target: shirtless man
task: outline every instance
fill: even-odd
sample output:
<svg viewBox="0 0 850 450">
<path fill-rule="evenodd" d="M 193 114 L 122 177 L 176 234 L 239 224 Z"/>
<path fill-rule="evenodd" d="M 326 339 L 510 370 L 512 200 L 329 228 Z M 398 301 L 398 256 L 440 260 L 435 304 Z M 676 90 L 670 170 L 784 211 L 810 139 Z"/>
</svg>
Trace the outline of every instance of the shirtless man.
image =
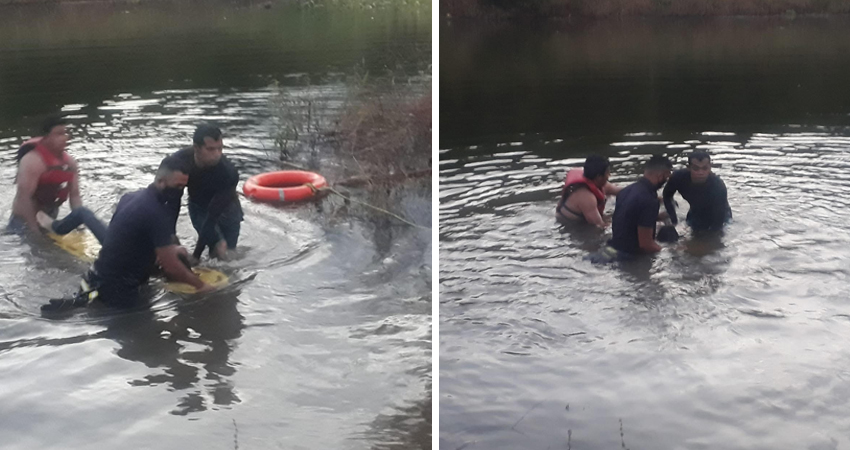
<svg viewBox="0 0 850 450">
<path fill-rule="evenodd" d="M 556 208 L 556 220 L 562 224 L 587 222 L 600 228 L 606 227 L 602 217 L 608 195 L 617 195 L 622 188 L 608 182 L 610 175 L 610 164 L 607 158 L 600 156 L 594 155 L 587 158 L 582 169 L 572 169 L 567 174 L 561 198 Z"/>
</svg>

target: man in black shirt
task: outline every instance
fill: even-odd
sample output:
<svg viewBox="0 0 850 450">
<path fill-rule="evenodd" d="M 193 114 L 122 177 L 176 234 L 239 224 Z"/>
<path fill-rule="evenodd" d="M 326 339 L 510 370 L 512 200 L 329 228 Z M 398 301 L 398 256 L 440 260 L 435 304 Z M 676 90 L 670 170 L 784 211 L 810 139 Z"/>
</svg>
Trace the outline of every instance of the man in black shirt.
<svg viewBox="0 0 850 450">
<path fill-rule="evenodd" d="M 173 203 L 179 203 L 188 177 L 188 170 L 178 158 L 168 157 L 163 160 L 156 174 L 154 183 L 144 189 L 123 195 L 108 227 L 102 248 L 92 268 L 84 278 L 82 295 L 75 300 L 89 301 L 97 298 L 109 305 L 126 307 L 135 305 L 138 301 L 140 288 L 145 284 L 158 263 L 170 280 L 191 284 L 200 292 L 208 292 L 215 289 L 198 278 L 180 259 L 188 256 L 188 251 L 175 244 L 175 221 Z"/>
<path fill-rule="evenodd" d="M 645 165 L 643 177 L 636 182 L 622 189 L 618 195 L 614 213 L 612 219 L 612 239 L 607 243 L 622 256 L 631 256 L 643 253 L 656 253 L 662 249 L 655 241 L 655 227 L 659 214 L 660 202 L 657 195 L 657 190 L 661 188 L 670 176 L 672 164 L 665 156 L 656 155 L 651 157 Z"/>
<path fill-rule="evenodd" d="M 711 172 L 711 165 L 710 156 L 704 152 L 693 152 L 688 159 L 688 168 L 679 170 L 673 173 L 663 192 L 663 200 L 671 221 L 675 226 L 678 222 L 673 197 L 677 190 L 690 205 L 686 221 L 694 231 L 713 231 L 720 230 L 732 217 L 731 209 L 728 202 L 726 186 L 720 178 Z"/>
<path fill-rule="evenodd" d="M 228 251 L 236 248 L 243 214 L 236 190 L 239 179 L 238 171 L 222 153 L 223 144 L 221 131 L 217 127 L 207 124 L 202 124 L 196 128 L 193 137 L 193 146 L 182 149 L 173 155 L 186 163 L 189 168 L 188 192 L 189 196 L 189 214 L 193 226 L 200 235 L 193 256 L 199 260 L 205 248 L 209 248 L 211 257 L 226 259 Z"/>
</svg>

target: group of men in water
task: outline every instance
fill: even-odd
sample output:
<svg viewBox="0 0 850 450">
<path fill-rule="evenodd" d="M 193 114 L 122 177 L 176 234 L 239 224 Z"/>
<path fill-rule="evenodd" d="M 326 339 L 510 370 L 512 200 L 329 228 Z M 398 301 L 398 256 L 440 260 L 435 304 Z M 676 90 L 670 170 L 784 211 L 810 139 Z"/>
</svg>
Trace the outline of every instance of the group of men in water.
<svg viewBox="0 0 850 450">
<path fill-rule="evenodd" d="M 607 227 L 603 215 L 608 195 L 617 197 L 615 209 L 611 219 L 612 236 L 602 251 L 607 260 L 630 259 L 641 254 L 652 254 L 662 250 L 656 240 L 674 240 L 678 235 L 674 227 L 679 223 L 673 196 L 678 192 L 691 205 L 685 222 L 696 232 L 720 231 L 732 217 L 725 184 L 716 174 L 712 173 L 710 155 L 704 152 L 698 151 L 689 154 L 687 167 L 673 172 L 671 160 L 664 156 L 654 155 L 645 163 L 642 177 L 636 182 L 624 188 L 609 183 L 610 165 L 608 158 L 595 155 L 587 158 L 582 169 L 571 169 L 567 174 L 561 197 L 556 208 L 556 219 L 560 224 L 585 223 L 601 228 Z M 665 237 L 656 233 L 656 225 L 660 220 L 672 224 L 661 228 Z M 659 211 L 662 200 L 667 213 Z M 663 187 L 663 193 L 660 198 L 657 191 Z"/>
<path fill-rule="evenodd" d="M 223 154 L 222 134 L 219 128 L 208 124 L 198 125 L 193 136 L 193 144 L 166 157 L 160 163 L 153 182 L 148 187 L 122 196 L 108 226 L 101 222 L 92 211 L 83 206 L 80 196 L 78 162 L 65 151 L 69 138 L 66 119 L 54 115 L 44 122 L 42 136 L 28 140 L 18 149 L 17 162 L 16 193 L 7 232 L 39 236 L 48 231 L 62 236 L 82 225 L 86 226 L 102 245 L 95 263 L 84 277 L 81 292 L 86 300 L 96 298 L 111 306 L 131 306 L 137 303 L 141 288 L 159 266 L 169 280 L 190 284 L 202 293 L 216 289 L 202 280 L 190 269 L 208 248 L 211 257 L 226 259 L 237 243 L 243 214 L 236 190 L 239 176 L 235 167 Z M 176 227 L 184 191 L 188 186 L 190 222 L 198 233 L 198 242 L 192 255 L 182 246 L 176 236 Z M 67 200 L 72 212 L 58 220 L 59 207 Z"/>
<path fill-rule="evenodd" d="M 151 186 L 122 196 L 107 228 L 81 201 L 77 161 L 66 152 L 68 140 L 67 122 L 59 115 L 45 121 L 42 136 L 26 141 L 18 151 L 17 189 L 7 230 L 14 233 L 41 235 L 44 231 L 64 235 L 84 224 L 102 244 L 98 257 L 84 279 L 87 299 L 93 298 L 92 291 L 105 304 L 128 307 L 138 301 L 140 290 L 158 266 L 170 280 L 187 283 L 203 293 L 214 289 L 189 269 L 208 247 L 211 257 L 226 259 L 237 243 L 243 214 L 236 190 L 238 171 L 222 153 L 223 146 L 221 130 L 209 124 L 198 125 L 193 136 L 193 144 L 162 159 Z M 643 177 L 625 188 L 610 184 L 610 161 L 602 156 L 588 156 L 582 169 L 569 170 L 556 212 L 556 218 L 561 224 L 580 223 L 605 228 L 604 210 L 608 196 L 617 196 L 617 201 L 611 221 L 612 236 L 602 252 L 612 259 L 625 259 L 662 250 L 655 239 L 665 239 L 656 233 L 656 224 L 661 219 L 673 225 L 661 228 L 676 235 L 678 220 L 673 196 L 677 191 L 691 205 L 685 222 L 696 232 L 720 230 L 732 217 L 725 184 L 711 169 L 711 158 L 706 152 L 689 153 L 687 168 L 672 172 L 672 162 L 665 156 L 653 156 L 645 163 Z M 176 228 L 184 191 L 188 187 L 190 221 L 199 235 L 195 251 L 191 254 L 177 241 Z M 58 220 L 59 208 L 67 200 L 72 212 Z M 663 200 L 667 214 L 659 210 Z M 657 192 L 666 185 L 661 198 Z"/>
</svg>

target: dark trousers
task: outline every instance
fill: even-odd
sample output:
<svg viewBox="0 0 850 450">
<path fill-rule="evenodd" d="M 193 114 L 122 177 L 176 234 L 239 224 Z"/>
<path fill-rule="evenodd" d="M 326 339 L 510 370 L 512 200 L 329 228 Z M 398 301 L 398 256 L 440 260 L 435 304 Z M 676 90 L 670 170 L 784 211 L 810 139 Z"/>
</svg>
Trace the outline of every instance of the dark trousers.
<svg viewBox="0 0 850 450">
<path fill-rule="evenodd" d="M 70 212 L 67 216 L 62 219 L 54 221 L 52 225 L 53 232 L 59 235 L 64 235 L 69 233 L 81 225 L 85 225 L 95 236 L 100 243 L 103 243 L 106 236 L 107 226 L 96 217 L 92 211 L 84 207 L 78 207 Z"/>
<path fill-rule="evenodd" d="M 71 211 L 65 218 L 58 220 L 54 220 L 52 227 L 52 231 L 59 235 L 64 235 L 69 233 L 81 225 L 85 225 L 94 234 L 98 241 L 102 243 L 106 236 L 107 226 L 96 217 L 92 211 L 84 207 L 80 207 Z M 17 234 L 25 234 L 27 230 L 26 222 L 19 216 L 13 215 L 10 220 L 6 228 L 6 233 Z M 55 213 L 51 215 L 55 217 Z"/>
<path fill-rule="evenodd" d="M 112 280 L 101 277 L 93 270 L 91 270 L 82 277 L 88 284 L 91 289 L 97 291 L 97 299 L 108 306 L 124 308 L 130 308 L 138 305 L 141 298 L 141 286 L 136 282 L 129 280 Z"/>
<path fill-rule="evenodd" d="M 236 247 L 241 227 L 241 222 L 243 218 L 242 210 L 238 202 L 234 201 L 229 205 L 213 224 L 208 224 L 208 210 L 195 203 L 190 202 L 188 206 L 190 218 L 193 226 L 199 234 L 199 240 L 203 239 L 210 251 L 214 254 L 214 247 L 220 240 L 225 240 L 229 249 L 233 249 Z"/>
</svg>

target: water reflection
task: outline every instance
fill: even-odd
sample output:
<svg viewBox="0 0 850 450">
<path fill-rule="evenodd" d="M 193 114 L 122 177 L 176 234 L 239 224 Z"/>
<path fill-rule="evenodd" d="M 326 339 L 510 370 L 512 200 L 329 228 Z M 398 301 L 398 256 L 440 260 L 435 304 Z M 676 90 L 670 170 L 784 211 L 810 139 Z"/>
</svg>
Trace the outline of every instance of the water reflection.
<svg viewBox="0 0 850 450">
<path fill-rule="evenodd" d="M 406 406 L 398 408 L 396 413 L 379 415 L 372 423 L 369 431 L 365 434 L 372 443 L 371 450 L 386 450 L 431 449 L 431 430 L 432 406 L 430 385 L 427 390 L 429 394 L 424 398 L 413 402 Z"/>
<path fill-rule="evenodd" d="M 121 315 L 108 319 L 103 336 L 120 344 L 115 354 L 126 360 L 140 362 L 155 372 L 129 383 L 135 387 L 166 385 L 170 391 L 180 393 L 181 397 L 171 414 L 182 415 L 228 406 L 241 401 L 231 380 L 239 363 L 231 361 L 231 354 L 244 328 L 244 318 L 237 309 L 239 294 L 211 295 L 197 302 L 178 302 L 174 309 L 157 311 L 148 310 L 138 313 Z"/>
</svg>

